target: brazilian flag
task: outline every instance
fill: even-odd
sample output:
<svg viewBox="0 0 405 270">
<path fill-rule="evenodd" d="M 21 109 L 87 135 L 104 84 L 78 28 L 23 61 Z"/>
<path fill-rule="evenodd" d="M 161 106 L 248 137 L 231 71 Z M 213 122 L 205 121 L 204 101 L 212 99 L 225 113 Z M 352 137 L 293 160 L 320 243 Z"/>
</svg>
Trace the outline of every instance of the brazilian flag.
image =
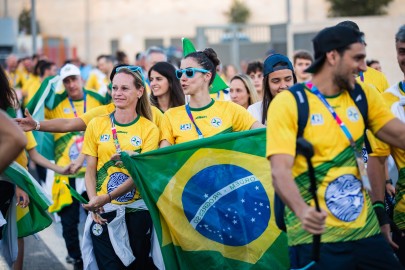
<svg viewBox="0 0 405 270">
<path fill-rule="evenodd" d="M 276 227 L 273 204 L 274 191 L 272 187 L 269 161 L 265 157 L 266 134 L 264 129 L 225 134 L 181 144 L 130 157 L 123 152 L 122 159 L 147 205 L 151 214 L 158 237 L 166 269 L 288 269 L 289 265 L 286 235 Z"/>
<path fill-rule="evenodd" d="M 8 180 L 17 185 L 26 192 L 30 199 L 30 203 L 28 207 L 24 208 L 17 207 L 17 213 L 16 217 L 17 219 L 18 237 L 25 237 L 36 233 L 46 228 L 51 225 L 52 221 L 51 217 L 48 215 L 47 210 L 52 203 L 51 201 L 37 182 L 27 170 L 14 161 L 4 172 L 4 174 Z M 18 203 L 19 198 L 17 198 Z"/>
</svg>

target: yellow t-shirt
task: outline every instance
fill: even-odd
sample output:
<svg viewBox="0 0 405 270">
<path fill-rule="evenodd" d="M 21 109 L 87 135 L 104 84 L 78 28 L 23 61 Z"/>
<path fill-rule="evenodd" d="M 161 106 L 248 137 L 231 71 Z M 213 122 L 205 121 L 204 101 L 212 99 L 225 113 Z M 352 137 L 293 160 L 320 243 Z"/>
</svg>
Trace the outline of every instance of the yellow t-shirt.
<svg viewBox="0 0 405 270">
<path fill-rule="evenodd" d="M 367 193 L 362 187 L 359 173 L 353 151 L 347 138 L 338 124 L 326 107 L 312 91 L 306 90 L 309 107 L 309 117 L 303 136 L 313 145 L 315 154 L 311 159 L 317 176 L 317 193 L 321 208 L 325 209 L 328 213 L 325 233 L 322 234 L 322 242 L 342 242 L 365 238 L 379 233 L 379 225 Z M 267 157 L 278 154 L 287 154 L 295 157 L 298 126 L 298 112 L 296 100 L 290 91 L 283 91 L 271 102 L 267 119 Z M 364 124 L 361 113 L 347 91 L 344 91 L 338 95 L 326 98 L 349 130 L 360 150 L 364 140 Z M 385 106 L 381 106 L 379 93 L 365 86 L 364 91 L 366 95 L 368 104 L 368 122 L 370 130 L 376 132 L 394 117 Z M 288 235 L 289 246 L 312 243 L 312 235 L 304 230 L 295 214 L 288 208 L 286 208 L 285 217 Z M 306 203 L 314 205 L 309 189 L 310 182 L 307 172 L 307 165 L 304 157 L 299 156 L 295 159 L 292 173 L 301 195 Z"/>
<path fill-rule="evenodd" d="M 115 111 L 115 106 L 112 102 L 110 104 L 102 106 L 99 107 L 89 111 L 82 115 L 80 117 L 86 125 L 87 126 L 91 120 L 98 116 L 109 114 L 110 114 Z M 151 106 L 153 122 L 159 129 L 161 124 L 161 123 L 163 116 L 162 112 L 157 108 L 155 106 Z"/>
<path fill-rule="evenodd" d="M 116 153 L 116 149 L 113 138 L 110 114 L 109 114 L 92 119 L 88 125 L 85 135 L 85 140 L 83 153 L 97 158 L 96 189 L 97 195 L 107 194 L 123 183 L 130 176 L 127 169 L 117 167 L 114 161 L 110 160 L 111 156 Z M 140 153 L 148 152 L 157 148 L 159 140 L 159 131 L 156 125 L 145 118 L 138 116 L 133 122 L 126 124 L 120 124 L 114 119 L 119 143 L 122 151 L 128 150 Z M 115 199 L 112 203 L 117 204 L 127 204 L 132 202 L 141 198 L 139 191 L 137 188 Z"/>
<path fill-rule="evenodd" d="M 369 143 L 370 148 L 368 150 L 370 156 L 387 156 L 392 155 L 398 170 L 398 180 L 396 186 L 396 204 L 394 210 L 394 221 L 400 230 L 405 230 L 405 150 L 389 145 L 379 140 L 370 133 L 367 133 L 367 136 Z M 389 108 L 395 103 L 400 100 L 399 96 L 405 97 L 405 89 L 403 89 L 401 83 L 397 83 L 399 84 L 394 85 L 385 91 L 382 95 L 386 104 L 387 104 Z M 398 94 L 396 96 L 393 92 Z M 402 107 L 405 109 L 405 106 Z"/>
<path fill-rule="evenodd" d="M 25 87 L 25 93 L 26 95 L 23 103 L 26 107 L 29 102 L 34 96 L 40 87 L 41 86 L 41 82 L 40 77 L 34 76 L 32 76 L 27 82 Z"/>
<path fill-rule="evenodd" d="M 218 134 L 227 133 L 235 131 L 240 131 L 249 130 L 256 120 L 245 108 L 232 102 L 222 101 L 213 101 L 205 107 L 196 109 L 190 108 L 194 120 L 196 124 L 201 131 L 204 137 L 210 137 Z M 173 145 L 198 139 L 199 137 L 195 127 L 188 115 L 184 105 L 167 110 L 163 116 L 161 127 L 161 140 L 166 140 Z"/>
<path fill-rule="evenodd" d="M 14 72 L 9 72 L 6 70 L 5 69 L 6 75 L 8 78 L 10 86 L 14 88 L 21 88 L 23 84 L 24 79 L 23 78 L 24 75 L 23 75 L 21 71 L 17 70 Z"/>
<path fill-rule="evenodd" d="M 103 74 L 101 72 L 97 72 L 97 73 L 94 72 L 90 74 L 85 86 L 85 88 L 98 93 L 104 96 L 106 94 L 109 83 L 109 81 L 107 77 Z"/>
<path fill-rule="evenodd" d="M 67 133 L 54 133 L 54 138 L 55 146 L 54 144 L 55 161 L 58 166 L 66 166 L 73 160 L 77 159 L 81 150 L 83 142 L 83 136 L 82 132 L 69 132 Z M 56 95 L 55 99 L 57 103 L 53 110 L 46 110 L 45 115 L 45 119 L 68 118 L 75 118 L 75 114 L 67 96 L 66 92 Z M 90 91 L 84 90 L 86 94 L 86 111 L 87 111 L 102 105 L 102 97 L 95 93 Z M 84 99 L 73 101 L 74 107 L 79 117 L 84 114 Z M 76 176 L 79 177 L 83 176 L 85 169 L 80 170 Z"/>
<path fill-rule="evenodd" d="M 385 75 L 381 72 L 370 67 L 367 67 L 367 69 L 363 74 L 363 81 L 361 77 L 362 76 L 357 77 L 357 81 L 360 82 L 370 85 L 376 89 L 381 93 L 382 93 L 387 89 L 389 88 L 389 84 L 387 79 Z"/>
</svg>

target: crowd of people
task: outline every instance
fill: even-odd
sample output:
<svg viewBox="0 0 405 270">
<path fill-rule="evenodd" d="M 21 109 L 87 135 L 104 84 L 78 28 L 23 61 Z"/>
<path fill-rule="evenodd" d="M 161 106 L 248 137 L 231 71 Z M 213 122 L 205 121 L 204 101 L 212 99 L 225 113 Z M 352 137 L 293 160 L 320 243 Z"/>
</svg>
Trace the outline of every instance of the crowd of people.
<svg viewBox="0 0 405 270">
<path fill-rule="evenodd" d="M 353 21 L 345 21 L 319 31 L 313 40 L 314 54 L 301 50 L 295 52 L 292 61 L 285 55 L 274 53 L 262 60 L 253 60 L 241 74 L 231 65 L 221 71 L 221 63 L 215 51 L 209 48 L 186 55 L 177 67 L 168 62 L 163 50 L 154 46 L 138 57 L 132 66 L 125 53 L 119 52 L 117 56 L 101 55 L 97 58 L 97 69 L 90 71 L 79 61 L 67 61 L 60 69 L 51 61 L 37 56 L 18 60 L 13 54 L 7 58 L 5 70 L 0 69 L 0 119 L 0 153 L 4 157 L 0 164 L 1 171 L 14 160 L 27 169 L 28 160 L 38 167 L 39 182 L 45 181 L 47 168 L 55 172 L 50 211 L 60 216 L 68 256 L 65 260 L 80 269 L 156 269 L 150 254 L 153 223 L 147 207 L 126 168 L 120 160 L 120 154 L 124 151 L 132 155 L 225 133 L 265 128 L 267 133 L 266 154 L 270 164 L 274 189 L 286 206 L 284 216 L 292 269 L 403 269 L 405 265 L 405 211 L 403 196 L 405 189 L 405 25 L 400 27 L 395 37 L 398 63 L 404 77 L 390 87 L 383 73 L 373 68 L 378 61 L 371 61 L 366 66 L 366 45 L 364 35 Z M 317 176 L 319 209 L 314 206 L 314 198 L 309 190 L 306 161 L 296 156 L 296 141 L 301 136 L 314 146 L 312 161 Z M 29 206 L 29 198 L 23 190 L 0 177 L 0 222 L 9 213 L 11 198 L 15 195 L 21 208 Z M 55 87 L 53 103 L 46 103 L 44 121 L 34 119 L 27 108 L 32 108 L 39 99 L 41 82 L 58 74 L 60 83 Z M 54 164 L 35 150 L 36 143 L 31 131 L 49 132 L 53 135 Z M 230 85 L 221 95 L 210 95 L 210 87 L 217 75 Z M 399 173 L 398 179 L 388 179 L 386 158 L 391 155 Z M 81 206 L 88 212 L 81 247 L 78 228 Z M 312 258 L 312 235 L 321 235 L 320 258 Z M 89 202 L 82 204 L 73 197 L 64 182 L 76 189 Z M 387 198 L 395 195 L 396 204 L 391 218 L 385 210 Z M 22 269 L 23 238 L 19 238 L 19 253 L 14 265 L 14 269 Z M 16 118 L 19 128 L 8 118 Z M 362 152 L 364 141 L 367 151 Z"/>
</svg>

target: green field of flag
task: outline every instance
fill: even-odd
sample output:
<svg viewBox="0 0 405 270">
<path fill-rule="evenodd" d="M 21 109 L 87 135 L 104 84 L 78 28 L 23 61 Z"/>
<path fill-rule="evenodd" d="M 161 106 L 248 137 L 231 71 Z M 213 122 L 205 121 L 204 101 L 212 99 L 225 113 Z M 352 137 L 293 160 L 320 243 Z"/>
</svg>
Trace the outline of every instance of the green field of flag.
<svg viewBox="0 0 405 270">
<path fill-rule="evenodd" d="M 17 185 L 26 192 L 30 199 L 30 205 L 24 209 L 17 207 L 17 219 L 18 237 L 25 237 L 36 233 L 48 227 L 53 222 L 47 211 L 48 207 L 51 205 L 51 201 L 37 182 L 29 172 L 16 162 L 13 162 L 3 173 L 10 182 Z"/>
<path fill-rule="evenodd" d="M 147 205 L 152 217 L 161 247 L 166 269 L 229 269 L 288 269 L 289 265 L 286 235 L 277 228 L 273 212 L 274 191 L 271 184 L 270 164 L 265 157 L 265 129 L 220 135 L 173 146 L 130 157 L 126 153 L 122 153 L 122 159 Z"/>
</svg>

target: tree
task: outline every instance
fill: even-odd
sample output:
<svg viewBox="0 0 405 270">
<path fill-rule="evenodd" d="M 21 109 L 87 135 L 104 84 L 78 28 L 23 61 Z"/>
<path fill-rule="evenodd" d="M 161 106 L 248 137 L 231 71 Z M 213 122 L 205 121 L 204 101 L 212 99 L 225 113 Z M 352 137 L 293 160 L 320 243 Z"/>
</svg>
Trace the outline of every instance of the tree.
<svg viewBox="0 0 405 270">
<path fill-rule="evenodd" d="M 250 9 L 240 0 L 233 0 L 232 4 L 229 11 L 224 14 L 228 17 L 228 21 L 231 23 L 246 23 L 248 20 L 251 14 Z"/>
<path fill-rule="evenodd" d="M 382 15 L 387 13 L 385 9 L 392 0 L 326 0 L 332 4 L 329 11 L 331 17 L 357 16 L 378 15 Z"/>
<path fill-rule="evenodd" d="M 21 12 L 18 19 L 19 27 L 19 31 L 20 33 L 23 32 L 30 35 L 31 33 L 31 10 L 26 8 L 24 8 Z M 40 30 L 38 21 L 36 21 L 37 31 L 37 33 L 40 33 Z"/>
</svg>

